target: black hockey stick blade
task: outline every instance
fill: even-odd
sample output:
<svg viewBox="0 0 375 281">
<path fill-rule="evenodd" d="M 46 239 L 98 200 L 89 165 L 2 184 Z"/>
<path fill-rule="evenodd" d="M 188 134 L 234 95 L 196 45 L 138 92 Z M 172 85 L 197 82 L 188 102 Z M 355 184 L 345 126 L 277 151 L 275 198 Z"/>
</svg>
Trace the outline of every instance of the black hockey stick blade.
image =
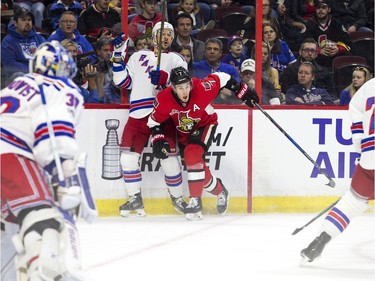
<svg viewBox="0 0 375 281">
<path fill-rule="evenodd" d="M 272 124 L 276 126 L 283 135 L 301 152 L 315 167 L 317 169 L 329 180 L 329 183 L 325 185 L 332 187 L 335 187 L 335 183 L 331 177 L 327 174 L 325 170 L 320 167 L 317 162 L 313 160 L 301 146 L 283 129 L 266 111 L 257 103 L 252 100 L 252 104 L 259 109 Z"/>
<path fill-rule="evenodd" d="M 330 182 L 325 185 L 332 187 L 333 189 L 335 187 L 335 183 L 330 177 L 329 181 Z"/>
<path fill-rule="evenodd" d="M 294 235 L 298 233 L 306 227 L 316 220 L 324 214 L 334 206 L 338 203 L 341 198 L 340 198 L 327 207 L 318 214 L 307 223 L 301 227 L 295 229 L 291 235 Z"/>
<path fill-rule="evenodd" d="M 294 235 L 298 233 L 306 227 L 306 224 L 305 226 L 298 228 L 295 229 L 291 235 Z"/>
</svg>

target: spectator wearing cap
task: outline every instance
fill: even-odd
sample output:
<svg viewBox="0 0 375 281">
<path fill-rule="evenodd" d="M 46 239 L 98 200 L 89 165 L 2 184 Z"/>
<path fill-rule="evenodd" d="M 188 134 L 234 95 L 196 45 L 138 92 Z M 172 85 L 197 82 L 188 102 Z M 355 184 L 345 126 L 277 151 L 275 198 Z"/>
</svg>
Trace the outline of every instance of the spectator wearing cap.
<svg viewBox="0 0 375 281">
<path fill-rule="evenodd" d="M 113 9 L 109 7 L 109 0 L 96 0 L 96 2 L 90 6 L 84 11 L 80 15 L 78 19 L 78 30 L 82 35 L 86 35 L 89 42 L 96 42 L 98 35 L 99 31 L 104 27 L 112 28 L 115 24 L 121 22 L 121 18 L 119 14 Z"/>
<path fill-rule="evenodd" d="M 216 38 L 208 38 L 205 43 L 205 60 L 194 62 L 193 63 L 194 77 L 200 78 L 204 78 L 212 73 L 219 72 L 224 72 L 230 75 L 239 82 L 240 80 L 239 75 L 236 69 L 232 66 L 226 63 L 222 63 L 220 59 L 222 55 L 223 45 L 222 41 Z"/>
<path fill-rule="evenodd" d="M 367 15 L 365 3 L 365 0 L 330 0 L 330 5 L 332 8 L 332 16 L 338 19 L 342 25 L 345 30 L 350 33 L 357 31 L 371 32 L 372 30 L 366 26 L 367 22 Z M 325 3 L 328 0 L 322 1 L 324 0 L 319 0 L 317 1 Z"/>
<path fill-rule="evenodd" d="M 326 67 L 331 71 L 333 59 L 337 56 L 349 54 L 350 46 L 349 48 L 350 40 L 348 34 L 343 30 L 342 25 L 337 19 L 331 16 L 332 4 L 331 0 L 315 0 L 316 6 L 315 16 L 306 23 L 306 31 L 303 35 L 303 38 L 313 38 L 319 43 L 318 55 L 316 59 L 317 63 Z"/>
<path fill-rule="evenodd" d="M 90 43 L 85 37 L 80 34 L 77 28 L 77 21 L 74 12 L 70 11 L 65 11 L 61 16 L 59 24 L 59 28 L 48 37 L 47 41 L 56 40 L 60 42 L 65 39 L 69 39 L 77 43 L 78 54 L 90 52 L 95 51 Z M 90 63 L 94 63 L 96 59 L 94 55 L 90 57 Z"/>
<path fill-rule="evenodd" d="M 271 81 L 268 80 L 265 75 L 262 75 L 262 104 L 269 105 L 280 105 L 280 100 L 279 95 Z M 240 77 L 242 82 L 246 84 L 250 88 L 255 89 L 255 60 L 251 59 L 245 59 L 241 65 L 240 72 Z"/>
<path fill-rule="evenodd" d="M 173 51 L 177 51 L 179 46 L 189 46 L 192 52 L 193 57 L 192 58 L 193 61 L 197 61 L 204 60 L 205 42 L 195 39 L 192 35 L 193 20 L 189 14 L 185 13 L 179 13 L 176 18 L 174 27 L 175 29 L 176 35 L 172 43 L 171 48 Z"/>
<path fill-rule="evenodd" d="M 38 34 L 33 26 L 34 20 L 34 15 L 28 10 L 24 8 L 20 8 L 15 11 L 13 19 L 13 23 L 10 24 L 7 35 L 3 39 L 1 45 L 1 60 L 5 76 L 6 82 L 8 82 L 19 76 L 29 72 L 29 60 L 32 59 L 37 48 L 40 44 L 46 41 L 45 38 Z"/>
<path fill-rule="evenodd" d="M 243 45 L 242 38 L 236 35 L 234 35 L 230 37 L 229 36 L 227 45 L 229 52 L 229 53 L 224 56 L 221 61 L 225 63 L 229 64 L 236 68 L 236 69 L 239 73 L 242 64 L 244 60 L 248 59 L 248 57 L 247 56 L 243 54 Z"/>
<path fill-rule="evenodd" d="M 331 97 L 328 93 L 326 89 L 321 88 L 317 88 L 313 85 L 313 81 L 315 77 L 315 66 L 310 62 L 306 61 L 301 63 L 299 67 L 298 74 L 298 84 L 291 87 L 286 93 L 286 104 L 307 105 L 333 105 L 334 103 Z"/>
<path fill-rule="evenodd" d="M 52 29 L 55 30 L 59 27 L 60 19 L 63 13 L 67 11 L 72 11 L 74 14 L 77 22 L 79 16 L 83 9 L 80 3 L 74 0 L 58 0 L 57 2 L 53 3 L 50 7 L 48 12 L 50 20 L 51 20 Z"/>
<path fill-rule="evenodd" d="M 15 3 L 21 8 L 27 9 L 27 10 L 31 11 L 34 16 L 34 24 L 36 28 L 40 29 L 42 28 L 43 18 L 44 20 L 45 3 L 44 5 L 45 0 L 16 0 Z"/>
</svg>

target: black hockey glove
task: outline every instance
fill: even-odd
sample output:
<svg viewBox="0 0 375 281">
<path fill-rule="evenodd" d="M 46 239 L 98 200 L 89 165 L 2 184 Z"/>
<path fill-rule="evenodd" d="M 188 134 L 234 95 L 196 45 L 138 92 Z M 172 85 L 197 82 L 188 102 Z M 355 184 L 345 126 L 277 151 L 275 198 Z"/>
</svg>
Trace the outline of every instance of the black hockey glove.
<svg viewBox="0 0 375 281">
<path fill-rule="evenodd" d="M 251 102 L 259 103 L 259 98 L 257 95 L 255 90 L 248 87 L 245 83 L 241 83 L 240 85 L 240 89 L 239 90 L 235 92 L 235 95 L 243 101 L 245 102 L 245 104 L 252 108 L 254 107 L 254 104 Z"/>
<path fill-rule="evenodd" d="M 255 106 L 252 102 L 253 101 L 257 103 L 259 103 L 259 99 L 254 89 L 250 89 L 245 83 L 238 83 L 235 79 L 231 77 L 230 79 L 224 87 L 234 92 L 236 96 L 240 99 L 245 102 L 245 104 L 252 108 Z"/>
<path fill-rule="evenodd" d="M 156 158 L 160 159 L 164 159 L 168 158 L 168 153 L 170 153 L 170 147 L 164 135 L 160 126 L 155 126 L 155 127 L 151 129 L 152 134 L 151 141 L 153 150 L 153 154 Z"/>
</svg>

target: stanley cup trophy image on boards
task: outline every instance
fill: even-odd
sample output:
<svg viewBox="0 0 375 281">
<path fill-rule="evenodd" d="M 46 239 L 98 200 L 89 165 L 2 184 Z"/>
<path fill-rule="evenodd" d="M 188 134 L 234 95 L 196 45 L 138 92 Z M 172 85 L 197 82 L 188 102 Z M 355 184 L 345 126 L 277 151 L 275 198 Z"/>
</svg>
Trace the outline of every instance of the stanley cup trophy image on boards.
<svg viewBox="0 0 375 281">
<path fill-rule="evenodd" d="M 119 120 L 115 119 L 108 119 L 105 121 L 105 125 L 108 130 L 107 134 L 106 143 L 102 149 L 102 179 L 113 180 L 122 178 L 122 170 L 120 161 L 120 157 L 121 153 L 119 143 L 118 136 L 116 131 L 119 126 Z"/>
</svg>

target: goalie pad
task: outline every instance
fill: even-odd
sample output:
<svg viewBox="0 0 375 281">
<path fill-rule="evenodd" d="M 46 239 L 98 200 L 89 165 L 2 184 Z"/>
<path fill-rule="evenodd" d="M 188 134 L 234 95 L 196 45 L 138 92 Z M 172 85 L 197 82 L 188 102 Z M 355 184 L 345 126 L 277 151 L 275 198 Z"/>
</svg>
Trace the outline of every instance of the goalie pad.
<svg viewBox="0 0 375 281">
<path fill-rule="evenodd" d="M 79 217 L 83 218 L 86 222 L 91 223 L 95 220 L 98 215 L 96 205 L 91 193 L 87 176 L 85 167 L 86 165 L 86 154 L 81 154 L 78 160 L 77 166 L 78 170 L 78 177 L 81 189 L 81 203 L 79 207 Z"/>
<path fill-rule="evenodd" d="M 19 233 L 14 235 L 12 238 L 13 243 L 17 253 L 16 260 L 15 258 L 17 273 L 17 280 L 21 281 L 32 280 L 51 280 L 60 274 L 58 267 L 58 253 L 57 249 L 59 244 L 58 239 L 55 237 L 58 236 L 58 231 L 62 224 L 62 216 L 56 209 L 46 208 L 45 209 L 33 210 L 27 214 L 23 220 Z M 49 248 L 47 251 L 47 244 Z"/>
<path fill-rule="evenodd" d="M 64 218 L 58 210 L 49 208 L 34 210 L 28 213 L 23 220 L 19 233 L 13 236 L 12 240 L 17 252 L 16 261 L 17 277 L 19 281 L 27 281 L 31 280 L 44 281 L 52 281 L 56 280 L 67 281 L 81 281 L 85 280 L 81 271 L 81 256 L 79 250 L 78 235 L 73 221 L 68 214 Z"/>
<path fill-rule="evenodd" d="M 1 275 L 0 280 L 5 281 L 17 281 L 16 271 L 15 266 L 15 261 L 16 251 L 12 242 L 12 238 L 14 234 L 18 232 L 19 230 L 18 224 L 5 222 L 1 218 L 1 260 L 0 258 L 1 264 Z"/>
</svg>

